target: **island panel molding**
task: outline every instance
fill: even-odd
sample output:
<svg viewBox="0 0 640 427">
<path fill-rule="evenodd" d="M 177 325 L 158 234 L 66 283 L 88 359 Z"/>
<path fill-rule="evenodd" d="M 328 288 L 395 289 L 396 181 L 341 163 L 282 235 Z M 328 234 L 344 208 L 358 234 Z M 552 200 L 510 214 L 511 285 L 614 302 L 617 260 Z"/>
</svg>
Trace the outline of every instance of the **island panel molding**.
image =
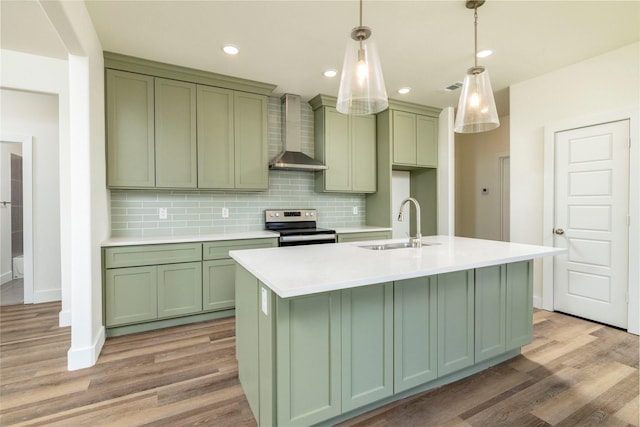
<svg viewBox="0 0 640 427">
<path fill-rule="evenodd" d="M 481 303 L 474 290 L 492 285 L 485 274 L 482 281 L 475 283 L 475 272 L 483 269 L 473 269 L 419 278 L 282 299 L 242 266 L 237 265 L 236 280 L 237 296 L 236 331 L 239 378 L 258 424 L 286 426 L 331 425 L 388 403 L 463 378 L 520 354 L 520 346 L 532 341 L 532 332 L 514 348 L 504 348 L 496 355 L 476 360 L 474 350 L 475 330 L 493 327 L 493 323 L 476 322 L 474 307 Z M 500 270 L 515 265 L 506 286 L 524 293 L 532 292 L 531 260 L 513 264 L 500 265 Z M 532 312 L 528 310 L 512 310 L 512 318 L 507 320 L 520 324 L 533 323 Z M 493 309 L 500 311 L 506 300 L 493 300 Z"/>
</svg>

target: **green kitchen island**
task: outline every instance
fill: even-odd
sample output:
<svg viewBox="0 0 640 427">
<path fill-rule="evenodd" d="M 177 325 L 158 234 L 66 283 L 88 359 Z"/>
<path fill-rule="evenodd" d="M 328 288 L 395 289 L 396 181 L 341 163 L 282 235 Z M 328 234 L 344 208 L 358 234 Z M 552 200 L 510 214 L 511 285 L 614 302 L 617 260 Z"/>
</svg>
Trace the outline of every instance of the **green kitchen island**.
<svg viewBox="0 0 640 427">
<path fill-rule="evenodd" d="M 423 247 L 380 250 L 382 244 L 403 242 L 399 240 L 287 247 L 229 252 L 236 263 L 236 352 L 239 368 L 239 378 L 258 425 L 269 426 L 331 425 L 382 405 L 468 376 L 521 354 L 519 348 L 532 340 L 532 259 L 563 253 L 563 249 L 447 236 L 423 237 Z"/>
</svg>

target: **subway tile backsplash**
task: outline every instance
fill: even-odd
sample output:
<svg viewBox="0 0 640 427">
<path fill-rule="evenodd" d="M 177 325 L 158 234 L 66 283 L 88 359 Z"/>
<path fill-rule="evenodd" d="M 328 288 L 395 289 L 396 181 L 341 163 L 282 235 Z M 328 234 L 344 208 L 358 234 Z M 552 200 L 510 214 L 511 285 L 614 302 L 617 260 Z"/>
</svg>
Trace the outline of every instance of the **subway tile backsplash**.
<svg viewBox="0 0 640 427">
<path fill-rule="evenodd" d="M 365 225 L 365 195 L 349 194 L 315 193 L 314 172 L 282 171 L 269 171 L 269 190 L 265 192 L 174 191 L 162 190 L 111 190 L 111 228 L 113 237 L 133 237 L 256 231 L 264 228 L 263 211 L 267 209 L 292 208 L 318 208 L 318 222 L 320 227 L 349 227 Z M 281 110 L 279 97 L 270 97 L 268 116 L 269 148 L 269 160 L 282 151 L 281 130 Z M 301 102 L 302 151 L 313 156 L 313 112 L 307 103 Z M 159 219 L 159 208 L 167 208 L 167 219 Z M 222 218 L 222 207 L 229 209 L 229 218 Z M 359 214 L 352 214 L 355 206 Z"/>
</svg>

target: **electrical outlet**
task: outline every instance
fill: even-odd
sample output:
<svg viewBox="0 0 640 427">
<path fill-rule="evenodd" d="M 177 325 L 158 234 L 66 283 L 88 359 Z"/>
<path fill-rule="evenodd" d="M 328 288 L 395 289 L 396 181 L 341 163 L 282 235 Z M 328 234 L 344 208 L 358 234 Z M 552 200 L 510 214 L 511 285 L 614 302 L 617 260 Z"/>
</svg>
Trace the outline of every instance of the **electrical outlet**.
<svg viewBox="0 0 640 427">
<path fill-rule="evenodd" d="M 167 208 L 159 208 L 159 219 L 168 219 Z"/>
<path fill-rule="evenodd" d="M 222 208 L 222 218 L 228 218 L 229 216 L 229 209 L 225 207 L 226 208 Z"/>
<path fill-rule="evenodd" d="M 353 214 L 353 215 L 357 215 L 358 213 L 358 207 L 356 206 L 354 206 L 352 210 Z"/>
</svg>

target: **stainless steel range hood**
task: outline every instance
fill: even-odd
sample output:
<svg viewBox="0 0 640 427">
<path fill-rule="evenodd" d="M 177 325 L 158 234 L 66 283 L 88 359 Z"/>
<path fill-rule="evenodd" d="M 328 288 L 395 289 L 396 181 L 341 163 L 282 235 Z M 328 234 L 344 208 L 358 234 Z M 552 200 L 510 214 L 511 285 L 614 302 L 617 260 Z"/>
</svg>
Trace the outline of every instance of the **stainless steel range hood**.
<svg viewBox="0 0 640 427">
<path fill-rule="evenodd" d="M 329 167 L 301 152 L 301 118 L 300 95 L 286 94 L 282 98 L 282 132 L 284 151 L 273 159 L 269 166 L 270 169 L 281 170 L 314 171 L 324 170 Z"/>
</svg>

